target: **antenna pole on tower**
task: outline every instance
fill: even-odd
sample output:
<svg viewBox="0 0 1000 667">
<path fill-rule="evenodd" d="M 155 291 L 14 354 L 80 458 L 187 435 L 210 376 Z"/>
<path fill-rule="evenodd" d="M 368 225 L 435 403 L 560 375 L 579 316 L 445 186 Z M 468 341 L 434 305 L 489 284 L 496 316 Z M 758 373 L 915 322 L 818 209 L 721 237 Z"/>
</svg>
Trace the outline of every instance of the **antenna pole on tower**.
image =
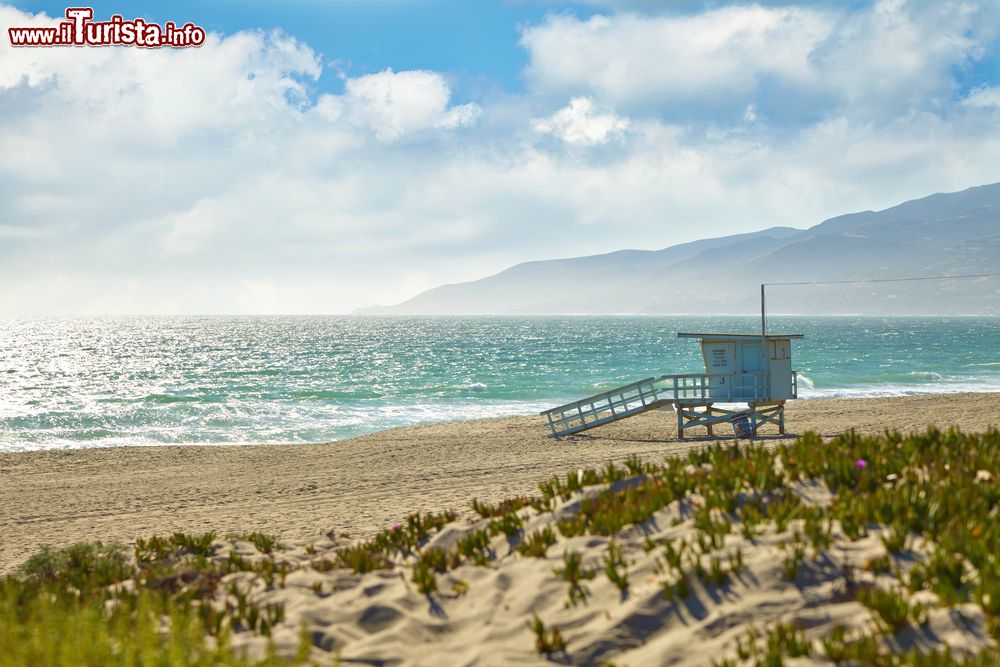
<svg viewBox="0 0 1000 667">
<path fill-rule="evenodd" d="M 761 310 L 761 332 L 762 340 L 766 335 L 765 303 L 765 284 L 761 283 L 760 288 Z"/>
<path fill-rule="evenodd" d="M 765 297 L 765 284 L 761 282 L 761 364 L 762 362 L 761 368 L 770 371 L 768 360 L 766 333 Z"/>
</svg>

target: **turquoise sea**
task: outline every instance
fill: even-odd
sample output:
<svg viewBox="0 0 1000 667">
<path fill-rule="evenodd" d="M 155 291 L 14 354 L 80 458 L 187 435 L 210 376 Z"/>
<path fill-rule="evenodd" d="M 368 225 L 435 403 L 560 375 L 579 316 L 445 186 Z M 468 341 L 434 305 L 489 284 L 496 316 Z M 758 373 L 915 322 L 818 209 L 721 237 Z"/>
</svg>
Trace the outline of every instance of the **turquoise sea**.
<svg viewBox="0 0 1000 667">
<path fill-rule="evenodd" d="M 756 332 L 760 322 L 753 317 L 378 317 L 168 317 L 0 319 L 0 451 L 143 444 L 325 442 L 392 427 L 434 421 L 530 413 L 645 377 L 668 373 L 702 372 L 698 341 L 677 339 L 677 332 Z M 800 373 L 801 399 L 971 391 L 1000 391 L 1000 318 L 771 317 L 768 332 L 805 333 L 793 346 L 794 366 Z"/>
</svg>

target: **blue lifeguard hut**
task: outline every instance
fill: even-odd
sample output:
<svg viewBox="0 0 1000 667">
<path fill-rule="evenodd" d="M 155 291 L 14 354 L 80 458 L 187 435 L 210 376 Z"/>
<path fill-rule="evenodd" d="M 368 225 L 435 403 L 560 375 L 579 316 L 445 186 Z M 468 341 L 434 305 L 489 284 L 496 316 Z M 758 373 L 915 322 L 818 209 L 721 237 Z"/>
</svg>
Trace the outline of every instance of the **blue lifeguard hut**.
<svg viewBox="0 0 1000 667">
<path fill-rule="evenodd" d="M 803 334 L 699 333 L 679 333 L 678 338 L 700 339 L 705 373 L 675 374 L 649 378 L 541 412 L 547 418 L 552 438 L 573 434 L 654 409 L 675 409 L 678 433 L 682 439 L 690 428 L 704 427 L 709 435 L 714 435 L 713 428 L 718 423 L 732 423 L 737 436 L 756 437 L 759 426 L 775 424 L 781 434 L 785 434 L 784 409 L 785 401 L 797 398 L 797 374 L 792 368 L 792 341 L 803 338 Z"/>
</svg>

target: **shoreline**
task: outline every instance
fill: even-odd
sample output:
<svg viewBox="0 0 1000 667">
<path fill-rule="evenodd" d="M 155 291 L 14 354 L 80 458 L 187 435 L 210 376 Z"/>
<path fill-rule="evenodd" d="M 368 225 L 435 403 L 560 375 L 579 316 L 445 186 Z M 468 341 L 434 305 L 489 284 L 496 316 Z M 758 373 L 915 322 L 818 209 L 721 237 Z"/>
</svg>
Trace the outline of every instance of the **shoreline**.
<svg viewBox="0 0 1000 667">
<path fill-rule="evenodd" d="M 653 461 L 733 438 L 677 438 L 673 411 L 654 411 L 558 441 L 547 439 L 545 421 L 537 416 L 490 418 L 402 427 L 324 444 L 135 446 L 0 453 L 0 572 L 10 572 L 44 544 L 58 547 L 81 541 L 130 542 L 137 538 L 177 531 L 229 533 L 261 531 L 292 541 L 318 540 L 327 532 L 365 537 L 415 511 L 434 512 L 450 508 L 467 515 L 472 498 L 494 503 L 511 496 L 536 493 L 538 481 L 582 467 L 596 467 L 634 455 Z M 1000 425 L 1000 393 L 958 393 L 895 397 L 789 401 L 786 411 L 787 439 L 810 430 L 827 437 L 854 427 L 858 433 L 876 435 L 885 431 L 918 432 L 932 426 L 975 432 Z M 784 438 L 765 428 L 759 441 L 779 443 Z"/>
<path fill-rule="evenodd" d="M 538 411 L 534 411 L 497 415 L 499 416 L 432 419 L 427 421 L 383 427 L 372 431 L 347 436 L 338 439 L 303 442 L 290 441 L 280 442 L 148 442 L 121 445 L 115 444 L 78 445 L 72 444 L 47 448 L 6 450 L 0 449 L 0 456 L 31 454 L 46 452 L 141 448 L 210 447 L 291 447 L 326 446 L 372 436 L 396 430 L 450 424 L 459 424 L 470 421 L 495 420 L 515 418 L 532 418 L 538 416 Z M 984 389 L 968 389 L 961 391 L 927 391 L 908 393 L 845 395 L 817 395 L 793 399 L 788 402 L 789 410 L 794 404 L 833 401 L 905 399 L 917 399 L 931 397 L 947 397 L 959 395 L 1000 395 L 1000 389 L 992 386 Z M 539 405 L 551 407 L 558 404 L 557 399 Z M 718 402 L 719 406 L 731 405 Z"/>
</svg>

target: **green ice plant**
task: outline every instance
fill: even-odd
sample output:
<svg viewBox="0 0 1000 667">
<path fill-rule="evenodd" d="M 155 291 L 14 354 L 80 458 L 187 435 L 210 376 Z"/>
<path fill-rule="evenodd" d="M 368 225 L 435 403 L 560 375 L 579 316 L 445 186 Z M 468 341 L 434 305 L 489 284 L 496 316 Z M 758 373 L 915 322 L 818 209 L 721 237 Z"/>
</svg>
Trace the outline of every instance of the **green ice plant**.
<svg viewBox="0 0 1000 667">
<path fill-rule="evenodd" d="M 524 540 L 518 545 L 517 550 L 521 555 L 539 558 L 544 558 L 547 552 L 548 548 L 556 542 L 556 538 L 554 533 L 550 527 L 547 526 L 542 529 L 534 532 L 526 536 Z"/>
<path fill-rule="evenodd" d="M 518 534 L 521 530 L 523 523 L 519 516 L 515 512 L 511 511 L 491 520 L 488 525 L 488 530 L 491 535 L 496 535 L 503 534 L 509 539 Z"/>
<path fill-rule="evenodd" d="M 475 530 L 465 535 L 458 541 L 457 548 L 457 553 L 461 556 L 470 559 L 477 565 L 485 565 L 489 563 L 491 559 L 491 554 L 489 546 L 489 537 L 485 530 Z"/>
<path fill-rule="evenodd" d="M 621 548 L 612 540 L 608 545 L 607 551 L 604 557 L 604 571 L 608 578 L 619 590 L 623 597 L 628 593 L 629 583 L 627 565 L 622 554 Z"/>
<path fill-rule="evenodd" d="M 252 663 L 232 653 L 229 642 L 233 631 L 249 631 L 268 637 L 273 627 L 284 621 L 284 607 L 276 604 L 259 606 L 243 591 L 220 588 L 222 570 L 191 546 L 212 542 L 202 536 L 174 535 L 168 538 L 149 539 L 136 546 L 143 557 L 130 562 L 123 547 L 81 543 L 62 549 L 44 549 L 26 562 L 15 576 L 0 577 L 0 662 L 4 667 L 82 665 L 268 665 L 291 664 L 273 657 Z M 231 602 L 218 608 L 207 602 L 223 595 Z M 161 633 L 163 618 L 168 620 L 170 633 Z M 204 640 L 210 635 L 216 639 L 210 644 Z"/>
<path fill-rule="evenodd" d="M 535 650 L 541 655 L 550 656 L 555 653 L 561 653 L 566 651 L 566 644 L 558 628 L 548 629 L 537 615 L 533 614 L 532 620 L 527 624 L 529 628 L 535 636 Z"/>
<path fill-rule="evenodd" d="M 906 598 L 895 592 L 875 587 L 867 587 L 861 589 L 858 594 L 858 601 L 875 612 L 887 629 L 893 633 L 897 633 L 909 624 L 911 613 L 910 605 Z"/>
<path fill-rule="evenodd" d="M 579 552 L 568 550 L 564 553 L 564 563 L 562 568 L 555 568 L 554 573 L 569 584 L 567 596 L 568 598 L 567 607 L 575 606 L 579 602 L 585 602 L 590 590 L 582 582 L 595 578 L 596 574 L 593 570 L 582 567 L 582 556 Z"/>
<path fill-rule="evenodd" d="M 505 500 L 493 505 L 489 505 L 481 502 L 477 499 L 473 499 L 471 505 L 472 509 L 482 518 L 493 518 L 515 512 L 531 504 L 533 498 L 524 496 L 520 496 Z"/>
</svg>

